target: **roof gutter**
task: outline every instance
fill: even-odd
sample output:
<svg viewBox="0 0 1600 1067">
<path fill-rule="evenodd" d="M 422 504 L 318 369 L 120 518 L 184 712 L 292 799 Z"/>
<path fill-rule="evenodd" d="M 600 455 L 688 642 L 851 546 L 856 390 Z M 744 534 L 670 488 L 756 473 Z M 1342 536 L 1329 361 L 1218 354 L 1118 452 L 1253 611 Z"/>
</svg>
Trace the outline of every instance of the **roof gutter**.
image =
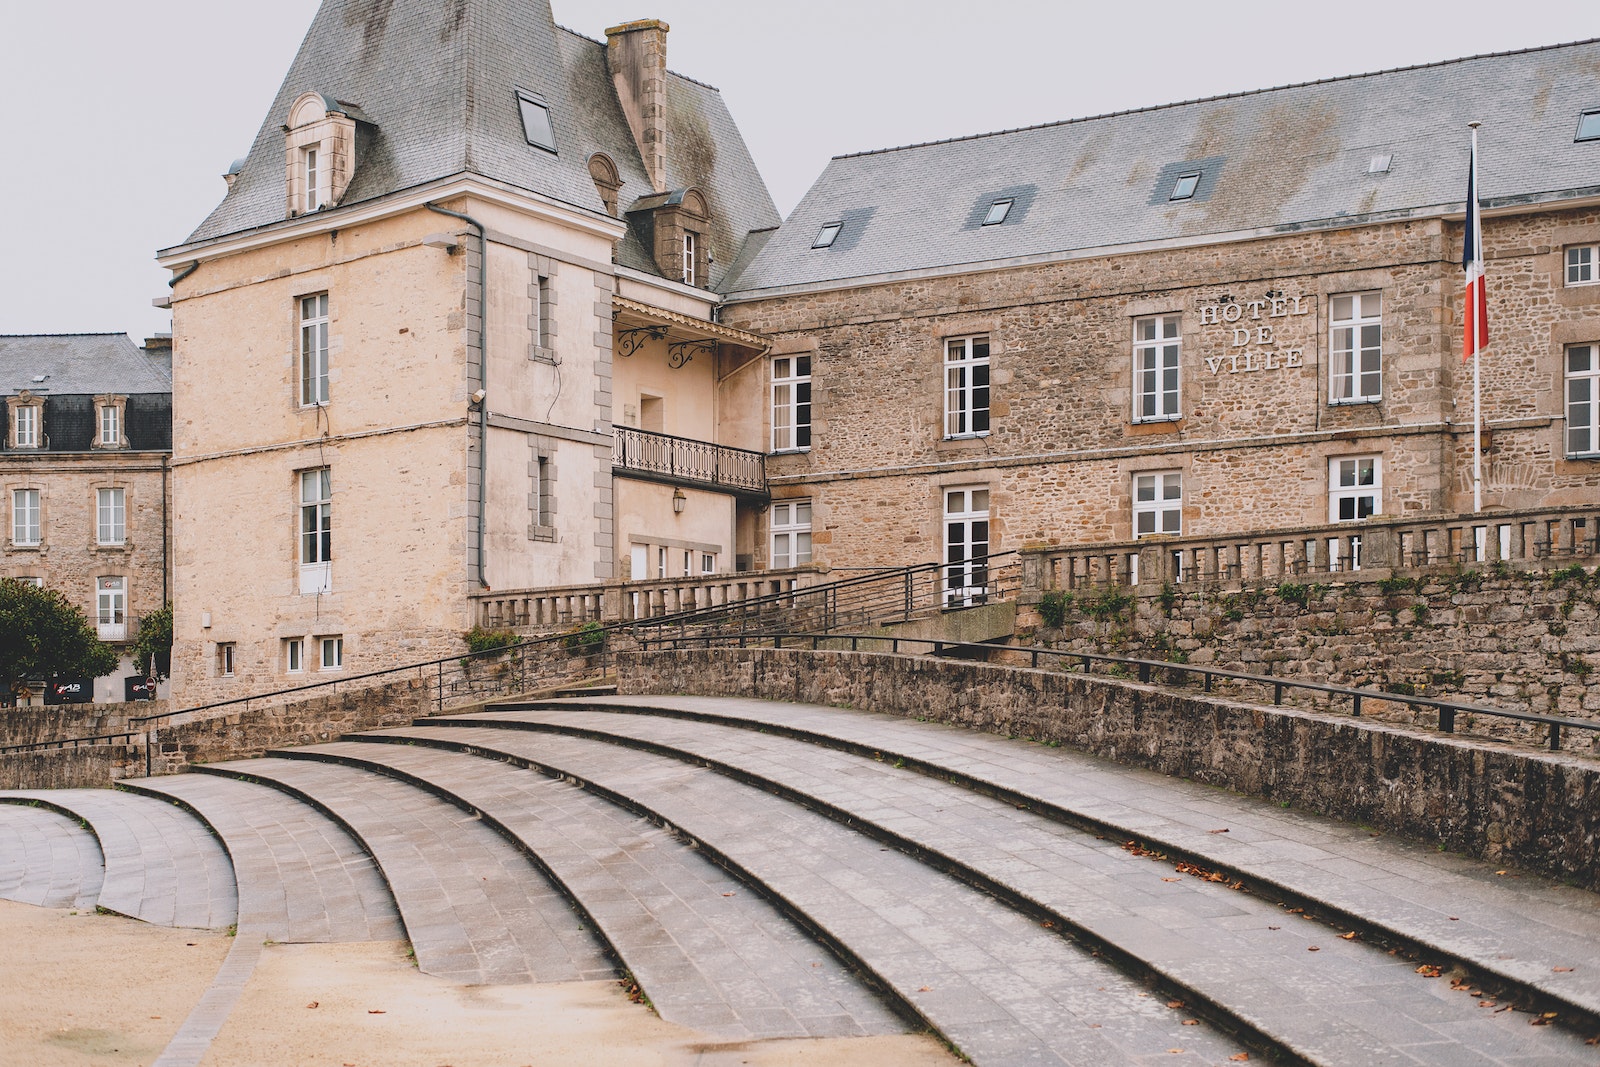
<svg viewBox="0 0 1600 1067">
<path fill-rule="evenodd" d="M 201 264 L 200 260 L 196 260 L 187 267 L 172 277 L 168 283 L 170 288 L 174 288 L 180 282 L 189 276 L 197 270 Z"/>
<path fill-rule="evenodd" d="M 471 216 L 441 207 L 429 201 L 425 206 L 432 211 L 462 221 L 476 229 L 480 243 L 478 328 L 480 343 L 480 369 L 479 392 L 468 407 L 478 415 L 478 460 L 479 496 L 475 528 L 478 585 L 484 589 L 489 589 L 486 573 L 487 451 L 487 430 L 488 422 L 486 413 L 488 352 L 487 308 L 488 300 L 487 277 L 487 240 L 485 226 Z"/>
</svg>

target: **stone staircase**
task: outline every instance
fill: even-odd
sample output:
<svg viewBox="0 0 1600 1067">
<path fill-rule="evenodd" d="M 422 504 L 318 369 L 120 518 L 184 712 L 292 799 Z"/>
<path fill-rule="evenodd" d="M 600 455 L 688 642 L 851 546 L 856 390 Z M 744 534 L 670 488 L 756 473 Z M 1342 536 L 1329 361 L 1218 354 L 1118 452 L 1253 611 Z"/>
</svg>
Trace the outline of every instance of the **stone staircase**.
<svg viewBox="0 0 1600 1067">
<path fill-rule="evenodd" d="M 916 720 L 825 707 L 724 698 L 584 695 L 427 720 L 102 790 L 0 793 L 0 875 L 0 896 L 56 906 L 102 906 L 173 925 L 228 926 L 285 941 L 410 937 L 421 970 L 460 982 L 561 981 L 628 972 L 663 1018 L 727 1039 L 846 1036 L 929 1028 L 977 1063 L 1226 1063 L 1261 1054 L 1298 1064 L 1594 1063 L 1600 1012 L 1600 904 L 1593 894 L 1252 799 L 1055 748 Z"/>
</svg>

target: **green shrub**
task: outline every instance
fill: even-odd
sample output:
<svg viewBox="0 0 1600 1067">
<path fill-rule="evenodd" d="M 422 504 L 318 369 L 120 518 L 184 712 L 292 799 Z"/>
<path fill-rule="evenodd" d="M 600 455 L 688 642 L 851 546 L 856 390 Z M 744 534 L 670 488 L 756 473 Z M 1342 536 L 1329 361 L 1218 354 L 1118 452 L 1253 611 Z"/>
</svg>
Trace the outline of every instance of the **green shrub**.
<svg viewBox="0 0 1600 1067">
<path fill-rule="evenodd" d="M 1084 601 L 1081 606 L 1083 611 L 1095 618 L 1102 619 L 1122 614 L 1133 602 L 1133 597 L 1117 588 L 1108 588 L 1096 597 Z"/>
<path fill-rule="evenodd" d="M 481 658 L 492 659 L 504 654 L 509 648 L 519 642 L 517 635 L 508 630 L 487 629 L 481 626 L 476 626 L 464 633 L 463 637 L 471 654 L 484 654 Z"/>
<path fill-rule="evenodd" d="M 605 630 L 599 622 L 589 621 L 569 631 L 563 639 L 562 644 L 567 651 L 575 655 L 590 655 L 602 650 L 606 640 Z"/>
<path fill-rule="evenodd" d="M 1286 582 L 1279 585 L 1276 590 L 1277 596 L 1282 600 L 1304 607 L 1310 595 L 1310 587 L 1306 585 L 1292 582 Z"/>
<path fill-rule="evenodd" d="M 1071 595 L 1057 590 L 1052 590 L 1044 593 L 1037 605 L 1037 609 L 1045 625 L 1052 628 L 1059 628 L 1063 626 L 1068 612 L 1073 602 Z"/>
</svg>

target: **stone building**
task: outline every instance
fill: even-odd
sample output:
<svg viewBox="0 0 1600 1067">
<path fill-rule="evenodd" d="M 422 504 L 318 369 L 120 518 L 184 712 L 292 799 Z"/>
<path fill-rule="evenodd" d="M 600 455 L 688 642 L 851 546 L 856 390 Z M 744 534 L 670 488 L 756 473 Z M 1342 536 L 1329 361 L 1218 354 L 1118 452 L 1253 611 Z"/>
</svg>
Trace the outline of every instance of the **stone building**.
<svg viewBox="0 0 1600 1067">
<path fill-rule="evenodd" d="M 734 568 L 740 528 L 751 542 L 766 491 L 757 428 L 723 416 L 717 382 L 758 361 L 762 339 L 713 321 L 719 290 L 751 231 L 776 226 L 777 211 L 717 90 L 665 69 L 666 24 L 649 20 L 611 28 L 604 43 L 557 27 L 543 0 L 401 0 L 380 4 L 325 0 L 247 154 L 228 170 L 226 197 L 185 241 L 158 254 L 173 275 L 176 553 L 174 683 L 182 705 L 459 653 L 475 597 L 497 590 L 592 583 L 622 576 Z"/>
<path fill-rule="evenodd" d="M 721 321 L 770 339 L 763 367 L 726 383 L 723 409 L 763 411 L 773 500 L 758 538 L 758 562 L 785 559 L 802 538 L 822 561 L 885 565 L 955 559 L 948 581 L 957 589 L 982 579 L 982 567 L 958 562 L 1000 549 L 1355 523 L 1373 517 L 1456 514 L 1472 509 L 1472 371 L 1461 359 L 1463 224 L 1470 122 L 1482 122 L 1480 162 L 1491 347 L 1482 357 L 1484 511 L 1592 503 L 1600 497 L 1600 41 L 1591 40 L 835 158 L 797 208 L 730 282 Z M 1359 565 L 1359 538 L 1342 558 L 1328 565 Z"/>
<path fill-rule="evenodd" d="M 137 636 L 137 619 L 167 604 L 171 566 L 167 519 L 172 420 L 171 340 L 155 338 L 140 349 L 125 334 L 0 335 L 0 388 L 5 394 L 5 435 L 0 447 L 0 474 L 8 523 L 0 557 L 0 575 L 59 590 L 82 609 L 104 640 L 124 647 Z M 125 680 L 132 677 L 131 658 L 125 654 L 118 672 L 93 682 L 94 701 L 121 701 L 129 697 Z"/>
</svg>

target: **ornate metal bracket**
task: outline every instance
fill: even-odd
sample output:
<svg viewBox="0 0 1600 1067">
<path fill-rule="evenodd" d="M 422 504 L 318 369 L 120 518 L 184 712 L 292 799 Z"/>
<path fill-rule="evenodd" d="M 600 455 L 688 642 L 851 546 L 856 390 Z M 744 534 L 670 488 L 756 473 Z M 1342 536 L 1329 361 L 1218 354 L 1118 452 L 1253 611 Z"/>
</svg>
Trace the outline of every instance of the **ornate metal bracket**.
<svg viewBox="0 0 1600 1067">
<path fill-rule="evenodd" d="M 672 369 L 678 369 L 690 362 L 696 352 L 704 354 L 711 354 L 715 352 L 716 342 L 700 340 L 676 342 L 668 345 L 668 366 Z"/>
<path fill-rule="evenodd" d="M 624 357 L 630 357 L 643 347 L 647 340 L 661 340 L 667 336 L 667 326 L 646 326 L 624 329 L 616 331 L 617 354 Z"/>
</svg>

